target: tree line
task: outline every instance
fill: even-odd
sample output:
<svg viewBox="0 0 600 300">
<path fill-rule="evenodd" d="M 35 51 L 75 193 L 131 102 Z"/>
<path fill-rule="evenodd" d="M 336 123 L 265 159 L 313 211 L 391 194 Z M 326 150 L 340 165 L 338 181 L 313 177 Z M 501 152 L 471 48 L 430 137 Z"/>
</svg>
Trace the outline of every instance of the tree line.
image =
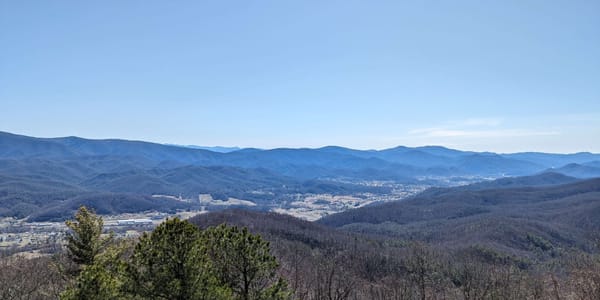
<svg viewBox="0 0 600 300">
<path fill-rule="evenodd" d="M 257 235 L 252 234 L 245 228 L 222 225 L 202 230 L 187 221 L 176 218 L 166 220 L 151 232 L 143 234 L 137 241 L 127 240 L 116 241 L 111 234 L 102 236 L 103 223 L 101 218 L 83 207 L 77 213 L 74 221 L 68 221 L 67 225 L 71 230 L 67 237 L 68 256 L 74 264 L 70 271 L 74 276 L 73 282 L 61 295 L 61 299 L 69 300 L 84 299 L 168 299 L 173 300 L 196 299 L 238 299 L 242 300 L 259 299 L 288 299 L 289 295 L 285 281 L 277 275 L 278 262 L 270 252 L 269 243 Z"/>
<path fill-rule="evenodd" d="M 253 233 L 243 226 L 194 224 L 186 220 L 170 219 L 136 239 L 117 239 L 110 233 L 104 233 L 102 219 L 86 208 L 81 208 L 68 224 L 69 229 L 64 250 L 52 256 L 30 257 L 15 255 L 0 258 L 0 299 L 276 299 L 340 300 L 349 299 L 399 300 L 452 299 L 478 300 L 517 299 L 600 299 L 600 257 L 595 254 L 565 251 L 561 256 L 547 262 L 531 262 L 481 246 L 452 251 L 421 242 L 365 239 L 352 235 L 336 235 L 335 231 L 306 235 L 285 226 L 276 226 L 271 219 L 248 221 Z M 261 222 L 278 234 L 262 232 L 259 227 Z"/>
</svg>

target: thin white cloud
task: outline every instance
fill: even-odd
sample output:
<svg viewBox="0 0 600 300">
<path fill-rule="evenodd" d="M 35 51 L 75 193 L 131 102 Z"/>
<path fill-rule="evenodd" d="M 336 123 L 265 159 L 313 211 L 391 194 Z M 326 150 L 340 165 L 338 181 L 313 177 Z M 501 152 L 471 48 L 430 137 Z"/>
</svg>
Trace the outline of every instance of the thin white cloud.
<svg viewBox="0 0 600 300">
<path fill-rule="evenodd" d="M 452 129 L 453 128 L 426 128 L 422 129 L 417 129 L 409 131 L 409 134 L 413 136 L 428 137 L 466 137 L 479 138 L 502 137 L 516 137 L 539 136 L 548 136 L 559 135 L 560 131 L 540 131 L 520 129 L 500 129 L 478 130 Z"/>
<path fill-rule="evenodd" d="M 482 151 L 489 151 L 505 153 L 532 151 L 563 153 L 571 153 L 585 151 L 597 153 L 600 146 L 599 139 L 589 137 L 600 137 L 600 114 L 596 113 L 586 114 L 538 115 L 527 115 L 511 116 L 504 118 L 474 118 L 458 120 L 442 121 L 438 123 L 405 130 L 403 135 L 381 138 L 381 143 L 389 147 L 396 145 L 420 146 L 427 145 L 439 145 L 463 150 Z"/>
<path fill-rule="evenodd" d="M 456 122 L 456 125 L 461 126 L 467 126 L 465 127 L 476 126 L 497 127 L 503 123 L 503 119 L 501 118 L 469 118 L 458 122 Z"/>
<path fill-rule="evenodd" d="M 463 120 L 451 121 L 439 126 L 434 127 L 413 129 L 408 132 L 410 136 L 416 137 L 435 138 L 501 138 L 539 136 L 551 136 L 558 135 L 562 132 L 555 130 L 544 130 L 516 128 L 507 128 L 503 118 L 469 118 Z"/>
</svg>

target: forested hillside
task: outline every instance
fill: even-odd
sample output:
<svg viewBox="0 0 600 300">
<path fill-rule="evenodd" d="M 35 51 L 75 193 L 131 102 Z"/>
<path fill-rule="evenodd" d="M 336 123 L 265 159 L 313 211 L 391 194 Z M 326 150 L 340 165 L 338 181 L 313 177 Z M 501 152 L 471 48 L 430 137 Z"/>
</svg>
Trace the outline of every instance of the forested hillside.
<svg viewBox="0 0 600 300">
<path fill-rule="evenodd" d="M 349 232 L 273 213 L 232 210 L 201 215 L 186 221 L 171 219 L 138 238 L 115 240 L 111 234 L 102 234 L 102 220 L 82 207 L 74 220 L 66 223 L 71 229 L 66 241 L 68 246 L 49 256 L 26 258 L 17 255 L 0 257 L 0 296 L 4 299 L 291 299 L 374 299 L 378 300 L 391 299 L 490 299 L 597 299 L 600 267 L 599 248 L 593 247 L 583 250 L 575 247 L 555 249 L 552 255 L 542 255 L 553 244 L 532 238 L 532 243 L 541 248 L 534 257 L 508 253 L 492 244 L 478 243 L 446 247 L 434 242 Z"/>
<path fill-rule="evenodd" d="M 398 236 L 362 233 L 344 228 L 335 229 L 277 214 L 245 211 L 223 211 L 198 216 L 189 220 L 203 228 L 223 224 L 245 226 L 269 240 L 274 254 L 281 262 L 281 273 L 287 279 L 296 299 L 500 299 L 572 299 L 594 299 L 600 295 L 600 291 L 596 287 L 600 280 L 597 275 L 600 271 L 600 259 L 598 246 L 592 237 L 596 230 L 588 230 L 586 235 L 571 246 L 562 241 L 546 240 L 518 222 L 513 225 L 514 233 L 527 236 L 528 251 L 516 251 L 503 245 L 502 236 L 496 243 L 485 236 L 488 226 L 496 225 L 483 223 L 471 229 L 473 236 L 468 242 L 458 239 L 453 243 L 442 243 L 438 240 L 423 238 L 419 235 L 409 236 Z M 435 236 L 442 236 L 447 231 L 439 231 Z M 455 225 L 450 222 L 445 225 L 451 228 Z M 430 231 L 441 229 L 437 226 Z"/>
<path fill-rule="evenodd" d="M 320 219 L 318 223 L 350 231 L 387 236 L 404 239 L 424 241 L 442 245 L 446 247 L 459 247 L 480 244 L 488 245 L 506 252 L 523 256 L 535 256 L 540 253 L 551 256 L 564 249 L 575 248 L 585 251 L 592 247 L 600 229 L 600 179 L 577 181 L 570 183 L 546 186 L 541 183 L 549 181 L 555 182 L 557 178 L 569 182 L 572 178 L 554 175 L 543 174 L 536 177 L 525 177 L 508 180 L 502 179 L 491 182 L 455 188 L 433 188 L 407 200 L 350 210 Z M 533 182 L 543 186 L 533 187 L 523 187 L 519 182 Z"/>
</svg>

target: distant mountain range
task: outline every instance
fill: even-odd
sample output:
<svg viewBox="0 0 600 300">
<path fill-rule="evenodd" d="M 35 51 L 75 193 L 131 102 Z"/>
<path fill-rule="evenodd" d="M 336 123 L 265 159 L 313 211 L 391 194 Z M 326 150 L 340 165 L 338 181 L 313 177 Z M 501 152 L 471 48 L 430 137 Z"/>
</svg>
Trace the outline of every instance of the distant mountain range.
<svg viewBox="0 0 600 300">
<path fill-rule="evenodd" d="M 267 150 L 255 149 L 198 149 L 192 147 L 113 139 L 93 140 L 76 137 L 38 138 L 0 132 L 0 215 L 24 217 L 59 218 L 84 201 L 99 202 L 108 194 L 114 199 L 126 199 L 127 205 L 115 201 L 98 204 L 107 213 L 135 211 L 152 208 L 182 208 L 190 205 L 175 200 L 150 198 L 154 194 L 180 195 L 184 198 L 197 199 L 198 194 L 210 194 L 216 199 L 236 198 L 249 200 L 261 205 L 273 205 L 285 200 L 283 195 L 299 193 L 324 193 L 349 195 L 357 192 L 386 193 L 386 188 L 355 184 L 351 182 L 378 180 L 435 185 L 444 185 L 448 177 L 467 178 L 490 178 L 536 174 L 551 171 L 578 178 L 600 177 L 600 155 L 589 153 L 562 154 L 532 153 L 499 154 L 486 152 L 460 151 L 437 146 L 415 147 L 399 147 L 383 150 L 357 150 L 334 146 L 312 149 L 305 148 L 295 149 L 284 148 Z"/>
<path fill-rule="evenodd" d="M 553 168 L 561 173 L 561 167 L 571 164 L 564 172 L 584 166 L 585 172 L 576 173 L 577 177 L 597 177 L 596 169 L 600 169 L 600 155 L 586 152 L 570 154 L 529 153 L 500 154 L 484 152 L 460 151 L 437 146 L 413 147 L 399 147 L 377 151 L 373 150 L 357 150 L 334 146 L 312 149 L 305 148 L 295 149 L 284 148 L 265 150 L 258 149 L 212 148 L 208 148 L 167 145 L 145 142 L 113 139 L 103 140 L 93 140 L 76 137 L 52 138 L 36 138 L 0 132 L 0 159 L 84 159 L 92 157 L 107 157 L 131 159 L 130 163 L 145 166 L 181 166 L 186 165 L 209 166 L 228 166 L 246 168 L 263 168 L 289 176 L 307 178 L 334 177 L 362 177 L 405 179 L 420 176 L 504 176 L 527 175 Z"/>
</svg>

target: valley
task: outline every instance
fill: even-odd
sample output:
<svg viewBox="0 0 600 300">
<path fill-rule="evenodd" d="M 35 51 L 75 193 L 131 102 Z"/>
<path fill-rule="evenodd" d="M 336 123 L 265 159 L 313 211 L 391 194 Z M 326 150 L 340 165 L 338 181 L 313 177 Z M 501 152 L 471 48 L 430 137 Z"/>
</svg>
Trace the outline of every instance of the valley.
<svg viewBox="0 0 600 300">
<path fill-rule="evenodd" d="M 539 197 L 520 189 L 573 184 L 600 175 L 600 155 L 591 153 L 557 154 L 537 153 L 513 154 L 478 153 L 431 146 L 414 148 L 400 147 L 376 151 L 365 151 L 336 147 L 326 147 L 315 149 L 242 149 L 224 153 L 201 149 L 123 140 L 89 140 L 75 137 L 43 139 L 0 132 L 0 212 L 3 249 L 18 247 L 24 250 L 40 250 L 65 232 L 64 222 L 81 206 L 89 207 L 102 216 L 108 228 L 120 236 L 132 236 L 151 229 L 157 224 L 169 217 L 191 218 L 195 215 L 234 209 L 285 214 L 299 219 L 321 223 L 347 231 L 405 239 L 432 239 L 439 235 L 446 236 L 449 243 L 457 243 L 474 226 L 490 229 L 518 223 L 547 240 L 556 239 L 555 226 L 537 217 L 533 218 L 530 212 L 546 202 L 490 206 L 486 201 L 497 202 L 508 197 L 527 199 Z M 539 214 L 559 220 L 564 218 L 558 211 L 575 213 L 575 208 L 560 207 L 553 210 L 538 210 Z M 476 241 L 500 233 L 478 230 Z M 516 233 L 509 225 L 503 235 L 527 237 Z M 566 232 L 581 238 L 579 230 L 562 228 Z M 593 192 L 581 200 L 585 202 L 595 198 Z M 451 223 L 454 231 L 445 232 Z M 583 216 L 578 222 L 592 218 Z M 547 202 L 557 207 L 559 202 Z"/>
<path fill-rule="evenodd" d="M 271 205 L 258 208 L 255 203 L 247 200 L 231 198 L 224 200 L 213 199 L 210 194 L 199 194 L 197 198 L 185 198 L 181 196 L 167 195 L 152 195 L 151 197 L 157 199 L 163 198 L 184 203 L 191 208 L 167 212 L 152 210 L 134 213 L 106 214 L 102 216 L 107 231 L 114 232 L 116 237 L 123 238 L 135 237 L 144 232 L 150 231 L 157 225 L 169 218 L 177 217 L 183 219 L 189 218 L 212 211 L 235 208 L 241 208 L 275 212 L 289 215 L 308 221 L 315 221 L 325 216 L 369 205 L 404 199 L 421 192 L 430 186 L 424 185 L 406 185 L 389 182 L 370 182 L 366 181 L 359 184 L 370 186 L 383 186 L 391 188 L 391 193 L 382 195 L 367 193 L 348 195 L 318 194 L 290 194 L 282 195 L 282 201 Z M 32 253 L 52 252 L 63 243 L 64 236 L 67 230 L 64 221 L 47 221 L 39 222 L 31 221 L 26 218 L 3 217 L 0 221 L 0 251 Z M 260 190 L 250 192 L 261 194 Z"/>
</svg>

